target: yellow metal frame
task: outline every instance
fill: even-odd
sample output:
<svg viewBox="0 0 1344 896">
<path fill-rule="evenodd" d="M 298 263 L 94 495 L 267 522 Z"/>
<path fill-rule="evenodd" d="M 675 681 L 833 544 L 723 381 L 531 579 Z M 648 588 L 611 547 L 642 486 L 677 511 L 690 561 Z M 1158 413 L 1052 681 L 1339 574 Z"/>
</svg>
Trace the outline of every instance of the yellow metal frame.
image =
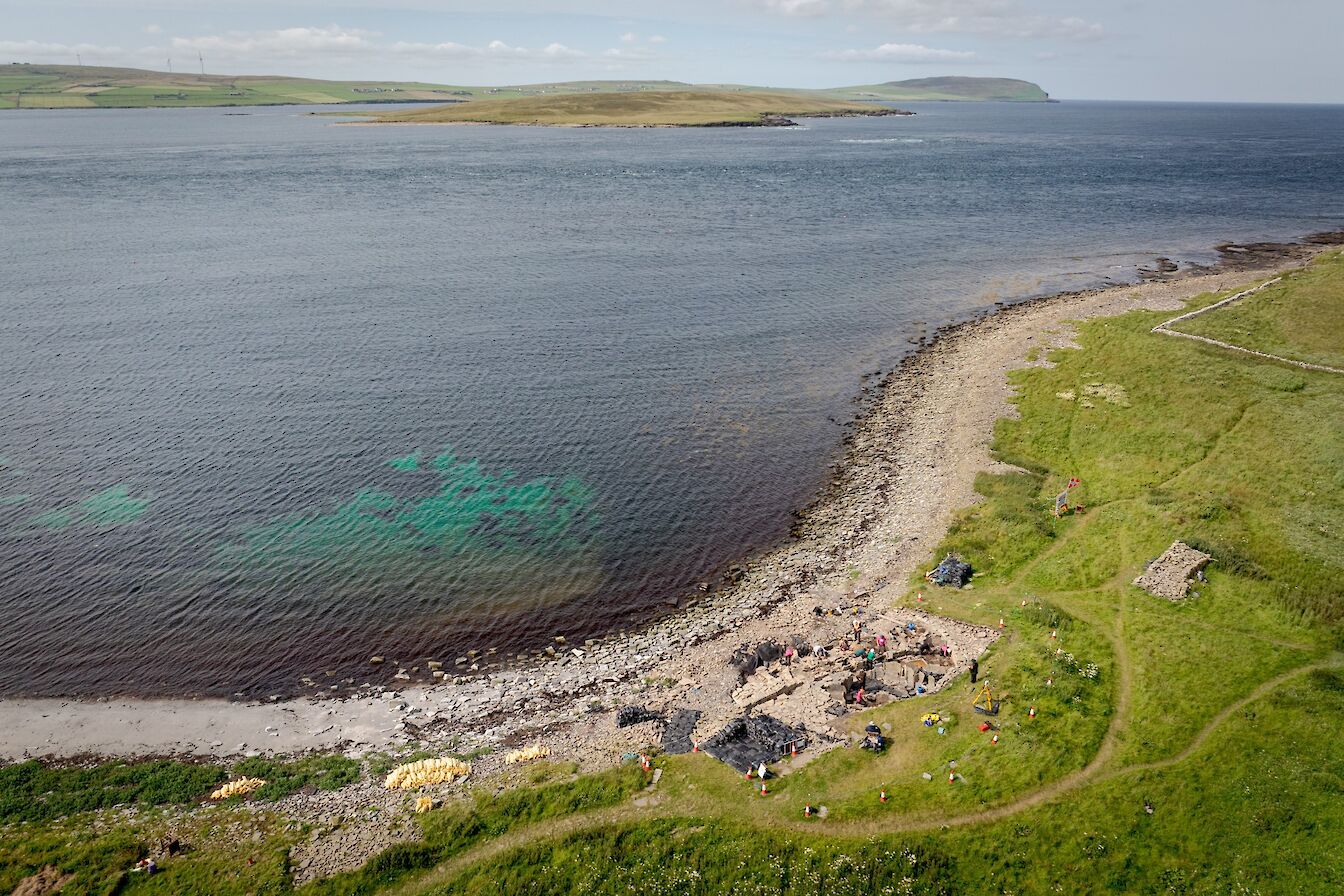
<svg viewBox="0 0 1344 896">
<path fill-rule="evenodd" d="M 981 684 L 981 688 L 973 704 L 974 709 L 982 713 L 992 715 L 997 714 L 999 705 L 995 700 L 987 680 Z"/>
</svg>

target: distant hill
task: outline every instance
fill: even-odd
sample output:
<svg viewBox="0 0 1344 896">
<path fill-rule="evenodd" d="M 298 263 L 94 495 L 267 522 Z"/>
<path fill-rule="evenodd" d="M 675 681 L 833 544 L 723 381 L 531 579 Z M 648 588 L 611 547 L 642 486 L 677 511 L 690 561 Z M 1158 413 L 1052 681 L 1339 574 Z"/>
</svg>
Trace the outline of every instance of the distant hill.
<svg viewBox="0 0 1344 896">
<path fill-rule="evenodd" d="M 418 82 L 338 81 L 259 75 L 205 75 L 90 66 L 57 66 L 15 63 L 0 66 L 0 108 L 90 108 L 230 106 L 307 104 L 463 102 L 572 94 L 639 93 L 692 90 L 699 93 L 782 92 L 777 88 L 730 85 L 693 85 L 682 82 L 650 80 L 579 81 L 492 87 L 451 85 Z M 1034 83 L 1009 79 L 947 77 L 818 90 L 787 90 L 788 95 L 840 101 L 985 100 L 1046 101 L 1049 96 Z"/>
<path fill-rule="evenodd" d="M 1050 97 L 1040 86 L 1032 82 L 1015 79 L 947 76 L 896 81 L 873 85 L 831 89 L 827 93 L 849 99 L 862 99 L 886 101 L 985 101 L 1046 102 Z"/>
</svg>

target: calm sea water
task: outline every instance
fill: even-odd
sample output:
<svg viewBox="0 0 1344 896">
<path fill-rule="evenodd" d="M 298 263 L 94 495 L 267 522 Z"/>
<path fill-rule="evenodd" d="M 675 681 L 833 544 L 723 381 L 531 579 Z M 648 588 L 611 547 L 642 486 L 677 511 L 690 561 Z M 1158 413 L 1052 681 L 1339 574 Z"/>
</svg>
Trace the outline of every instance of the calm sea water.
<svg viewBox="0 0 1344 896">
<path fill-rule="evenodd" d="M 297 109 L 0 113 L 0 694 L 222 694 L 293 689 L 302 674 L 367 675 L 367 656 L 450 659 L 468 646 L 513 649 L 638 621 L 738 556 L 784 537 L 790 516 L 822 483 L 865 375 L 892 367 L 915 334 L 998 301 L 1133 277 L 1135 265 L 1159 254 L 1204 261 L 1217 240 L 1285 239 L 1344 224 L 1344 108 L 1059 103 L 1055 105 L 919 105 L 916 118 L 820 121 L 790 130 L 609 130 L 341 127 Z"/>
</svg>

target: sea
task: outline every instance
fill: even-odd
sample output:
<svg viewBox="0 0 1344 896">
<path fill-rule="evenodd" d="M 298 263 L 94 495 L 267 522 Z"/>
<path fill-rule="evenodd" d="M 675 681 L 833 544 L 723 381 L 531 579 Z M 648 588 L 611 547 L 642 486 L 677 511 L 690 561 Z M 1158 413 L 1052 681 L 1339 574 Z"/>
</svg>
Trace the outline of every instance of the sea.
<svg viewBox="0 0 1344 896">
<path fill-rule="evenodd" d="M 1133 280 L 1159 254 L 1185 264 L 1213 262 L 1219 241 L 1289 240 L 1344 225 L 1344 107 L 1067 102 L 1047 104 L 912 104 L 916 116 L 806 121 L 799 128 L 647 129 L 350 126 L 308 107 L 0 112 L 0 696 L 255 696 L 381 680 L 398 668 L 494 648 L 498 657 L 634 626 L 669 610 L 732 563 L 786 539 L 793 516 L 823 487 L 864 392 L 938 326 L 1037 295 Z"/>
</svg>

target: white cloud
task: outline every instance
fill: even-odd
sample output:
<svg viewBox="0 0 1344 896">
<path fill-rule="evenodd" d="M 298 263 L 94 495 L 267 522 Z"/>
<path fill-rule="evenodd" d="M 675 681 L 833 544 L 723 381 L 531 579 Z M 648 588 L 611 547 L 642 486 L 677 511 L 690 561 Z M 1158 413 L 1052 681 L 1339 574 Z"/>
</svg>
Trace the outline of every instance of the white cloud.
<svg viewBox="0 0 1344 896">
<path fill-rule="evenodd" d="M 656 54 L 644 47 L 622 47 L 618 48 L 610 48 L 603 51 L 602 56 L 609 60 L 644 61 L 652 60 L 658 58 Z"/>
<path fill-rule="evenodd" d="M 668 39 L 661 35 L 653 35 L 646 40 L 650 44 L 664 44 Z"/>
<path fill-rule="evenodd" d="M 755 4 L 780 14 L 798 16 L 809 16 L 822 15 L 839 10 L 835 8 L 846 5 L 832 0 L 755 0 Z"/>
<path fill-rule="evenodd" d="M 1015 38 L 1059 38 L 1073 40 L 1090 40 L 1104 37 L 1103 25 L 1076 16 L 1056 17 L 1031 13 L 1017 0 L 745 0 L 750 4 L 786 16 L 860 15 L 878 17 L 892 21 L 898 27 L 914 33 L 962 33 Z"/>
<path fill-rule="evenodd" d="M 493 40 L 483 47 L 479 47 L 452 42 L 443 42 L 435 44 L 403 41 L 377 47 L 377 54 L 385 58 L 389 56 L 412 57 L 428 60 L 466 60 L 479 59 L 506 60 L 510 59 L 555 62 L 587 58 L 587 54 L 556 42 L 539 49 L 510 45 L 500 40 Z"/>
<path fill-rule="evenodd" d="M 559 43 L 551 43 L 544 48 L 541 52 L 542 56 L 547 58 L 558 59 L 560 58 L 571 59 L 583 58 L 586 54 L 581 51 L 575 50 Z"/>
<path fill-rule="evenodd" d="M 72 44 L 49 42 L 0 40 L 0 60 L 73 63 L 80 55 L 86 64 L 160 66 L 165 56 L 193 57 L 201 53 L 211 71 L 226 71 L 235 66 L 241 70 L 274 64 L 281 66 L 319 62 L 366 63 L 373 67 L 396 61 L 430 63 L 450 61 L 559 64 L 597 58 L 556 41 L 538 48 L 514 46 L 497 39 L 481 47 L 449 41 L 435 43 L 403 41 L 386 42 L 378 32 L 332 26 L 322 27 L 297 27 L 267 31 L 239 32 L 171 38 L 165 45 L 131 48 L 86 43 Z M 640 48 L 629 48 L 620 55 L 629 59 L 642 58 L 649 52 Z"/>
<path fill-rule="evenodd" d="M 878 61 L 898 63 L 964 63 L 976 60 L 976 54 L 971 51 L 958 51 L 934 48 L 917 44 L 899 43 L 886 43 L 871 49 L 850 49 L 822 54 L 825 59 L 846 62 L 855 62 Z"/>
<path fill-rule="evenodd" d="M 383 41 L 381 33 L 332 25 L 325 27 L 299 27 L 257 32 L 230 32 L 225 34 L 172 38 L 173 50 L 203 53 L 218 68 L 234 63 L 303 60 L 343 61 L 359 59 L 375 63 L 396 59 L 434 62 L 483 60 L 558 63 L 588 58 L 588 54 L 555 41 L 537 49 L 511 45 L 501 40 L 494 40 L 482 46 L 453 42 Z"/>
<path fill-rule="evenodd" d="M 224 58 L 244 58 L 293 59 L 319 54 L 346 58 L 373 50 L 376 33 L 357 29 L 345 29 L 335 25 L 327 27 L 298 27 L 258 32 L 232 32 L 216 35 L 171 38 L 171 47 L 175 50 L 198 52 Z"/>
<path fill-rule="evenodd" d="M 156 35 L 162 33 L 162 27 L 157 24 L 149 24 L 143 27 L 144 34 Z"/>
<path fill-rule="evenodd" d="M 638 38 L 634 32 L 628 32 L 620 36 L 620 40 L 625 43 L 634 43 Z"/>
<path fill-rule="evenodd" d="M 91 58 L 85 60 L 86 64 L 102 64 L 96 60 L 123 55 L 127 52 L 122 48 L 114 46 L 102 46 L 88 43 L 68 44 L 30 40 L 22 41 L 0 40 L 0 57 L 7 61 L 50 61 L 73 62 L 77 54 Z"/>
</svg>

